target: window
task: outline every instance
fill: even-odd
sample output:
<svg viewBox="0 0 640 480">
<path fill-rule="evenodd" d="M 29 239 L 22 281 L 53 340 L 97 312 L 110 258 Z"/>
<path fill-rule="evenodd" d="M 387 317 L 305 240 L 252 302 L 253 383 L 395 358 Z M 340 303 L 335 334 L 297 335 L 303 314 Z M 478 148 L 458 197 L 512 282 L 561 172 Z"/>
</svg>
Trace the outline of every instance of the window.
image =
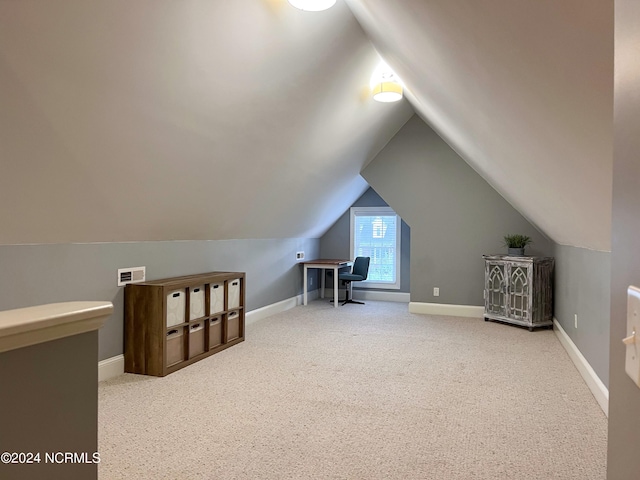
<svg viewBox="0 0 640 480">
<path fill-rule="evenodd" d="M 400 236 L 401 218 L 389 207 L 351 207 L 351 259 L 360 256 L 370 256 L 370 263 L 367 281 L 357 283 L 360 288 L 377 288 L 400 289 Z"/>
</svg>

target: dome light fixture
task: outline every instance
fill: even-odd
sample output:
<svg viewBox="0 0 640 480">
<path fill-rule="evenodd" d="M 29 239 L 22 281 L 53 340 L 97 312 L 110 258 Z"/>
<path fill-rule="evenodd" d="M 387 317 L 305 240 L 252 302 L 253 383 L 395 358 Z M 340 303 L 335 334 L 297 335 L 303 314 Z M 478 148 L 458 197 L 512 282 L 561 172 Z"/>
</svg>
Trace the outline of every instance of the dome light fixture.
<svg viewBox="0 0 640 480">
<path fill-rule="evenodd" d="M 372 86 L 372 92 L 374 100 L 385 103 L 400 101 L 403 97 L 403 88 L 395 75 L 391 72 L 384 72 L 376 83 Z"/>
<path fill-rule="evenodd" d="M 321 11 L 326 10 L 332 7 L 336 2 L 336 0 L 287 0 L 291 5 L 301 10 L 308 11 Z"/>
</svg>

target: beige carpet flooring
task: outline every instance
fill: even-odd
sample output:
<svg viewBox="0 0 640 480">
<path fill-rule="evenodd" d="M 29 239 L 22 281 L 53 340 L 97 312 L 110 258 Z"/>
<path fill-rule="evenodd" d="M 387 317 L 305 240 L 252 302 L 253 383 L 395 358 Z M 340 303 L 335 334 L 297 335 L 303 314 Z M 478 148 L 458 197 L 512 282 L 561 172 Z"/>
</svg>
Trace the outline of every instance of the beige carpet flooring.
<svg viewBox="0 0 640 480">
<path fill-rule="evenodd" d="M 334 308 L 324 301 L 315 301 L 249 325 L 245 342 L 161 379 L 127 374 L 99 385 L 99 476 L 100 480 L 133 479 L 503 479 L 604 479 L 606 466 L 606 418 L 551 330 L 536 332 L 481 320 L 408 314 L 406 304 L 378 302 Z"/>
</svg>

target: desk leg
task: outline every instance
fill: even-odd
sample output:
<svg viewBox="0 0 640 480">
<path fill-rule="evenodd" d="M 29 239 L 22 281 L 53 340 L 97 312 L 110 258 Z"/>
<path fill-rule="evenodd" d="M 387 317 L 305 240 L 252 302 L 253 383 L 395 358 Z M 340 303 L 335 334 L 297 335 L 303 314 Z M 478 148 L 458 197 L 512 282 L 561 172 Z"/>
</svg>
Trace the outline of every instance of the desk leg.
<svg viewBox="0 0 640 480">
<path fill-rule="evenodd" d="M 321 275 L 321 283 L 320 298 L 324 299 L 325 297 L 325 284 L 326 270 L 322 268 L 323 269 L 319 269 L 319 271 Z"/>
<path fill-rule="evenodd" d="M 303 270 L 303 305 L 307 306 L 307 283 L 308 269 L 306 265 L 304 265 Z"/>
<path fill-rule="evenodd" d="M 338 283 L 339 285 L 338 276 L 338 272 L 339 268 L 335 266 L 334 271 L 333 279 L 334 283 L 334 307 L 337 308 L 339 304 L 338 291 Z"/>
</svg>

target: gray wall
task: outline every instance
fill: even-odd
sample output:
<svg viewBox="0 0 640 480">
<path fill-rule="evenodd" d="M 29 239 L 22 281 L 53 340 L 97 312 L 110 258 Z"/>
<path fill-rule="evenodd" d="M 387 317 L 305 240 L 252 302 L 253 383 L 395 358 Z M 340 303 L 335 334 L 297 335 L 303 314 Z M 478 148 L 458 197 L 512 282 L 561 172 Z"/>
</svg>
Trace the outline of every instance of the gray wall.
<svg viewBox="0 0 640 480">
<path fill-rule="evenodd" d="M 507 202 L 428 126 L 415 115 L 362 172 L 363 177 L 406 222 L 411 228 L 411 301 L 467 305 L 483 305 L 484 264 L 482 254 L 507 253 L 502 241 L 504 234 L 517 233 L 531 236 L 535 242 L 526 252 L 535 255 L 552 255 L 553 244 Z M 440 287 L 440 297 L 433 297 L 433 287 Z"/>
<path fill-rule="evenodd" d="M 322 258 L 349 258 L 350 254 L 350 211 L 348 208 L 344 213 L 325 234 L 320 240 L 320 254 Z M 410 227 L 402 220 L 401 229 L 401 263 L 400 268 L 401 274 L 399 290 L 393 290 L 393 291 L 410 293 Z M 388 206 L 388 204 L 370 187 L 357 201 L 353 203 L 352 207 L 371 207 Z M 327 281 L 327 288 L 333 284 L 329 278 Z M 354 283 L 353 289 L 358 290 L 357 283 Z M 382 290 L 380 289 L 365 289 L 368 290 Z"/>
<path fill-rule="evenodd" d="M 616 66 L 614 96 L 614 152 L 613 185 L 611 315 L 610 344 L 610 390 L 607 477 L 612 480 L 634 480 L 640 478 L 640 456 L 637 449 L 640 444 L 640 390 L 625 373 L 625 348 L 620 340 L 626 336 L 626 290 L 629 285 L 640 286 L 640 173 L 640 84 L 640 63 L 638 59 L 640 44 L 640 3 L 636 0 L 615 0 L 615 62 Z"/>
<path fill-rule="evenodd" d="M 87 453 L 89 459 L 93 461 L 93 454 L 98 451 L 98 422 L 97 367 L 98 331 L 94 331 L 6 352 L 0 353 L 0 408 L 2 415 L 0 426 L 0 452 L 22 452 L 41 453 L 40 463 L 17 465 L 0 463 L 0 479 L 42 480 L 85 480 L 97 478 L 97 463 L 66 464 L 46 463 L 45 453 L 66 452 Z"/>
<path fill-rule="evenodd" d="M 306 258 L 318 257 L 319 239 L 255 239 L 243 240 L 108 243 L 27 245 L 0 245 L 0 311 L 41 304 L 79 300 L 101 300 L 114 302 L 114 313 L 101 330 L 99 336 L 99 356 L 101 360 L 123 353 L 123 331 L 124 287 L 117 287 L 117 268 L 146 266 L 147 280 L 214 271 L 246 271 L 246 293 L 247 309 L 251 310 L 298 295 L 302 290 L 302 271 L 295 259 L 296 251 L 305 251 Z M 316 282 L 311 289 L 318 287 Z"/>
<path fill-rule="evenodd" d="M 603 383 L 608 386 L 609 378 L 609 337 L 611 253 L 555 244 L 554 249 L 555 263 L 554 316 L 587 360 Z M 578 314 L 578 328 L 575 328 L 574 314 Z"/>
</svg>

